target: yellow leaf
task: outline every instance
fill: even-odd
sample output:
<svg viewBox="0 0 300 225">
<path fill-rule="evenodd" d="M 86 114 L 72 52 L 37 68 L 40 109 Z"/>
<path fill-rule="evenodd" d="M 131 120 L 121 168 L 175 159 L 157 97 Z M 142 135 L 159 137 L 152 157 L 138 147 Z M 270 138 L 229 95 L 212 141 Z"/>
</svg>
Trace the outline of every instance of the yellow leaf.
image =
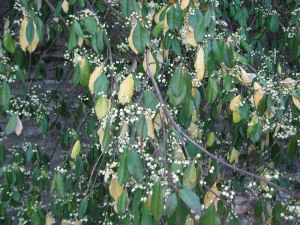
<svg viewBox="0 0 300 225">
<path fill-rule="evenodd" d="M 131 30 L 130 35 L 128 38 L 129 45 L 131 49 L 136 53 L 134 54 L 138 54 L 138 52 L 133 43 L 132 36 L 133 36 L 133 32 L 137 24 L 138 23 L 136 23 Z"/>
<path fill-rule="evenodd" d="M 78 39 L 77 43 L 79 47 L 82 47 L 83 41 L 83 39 L 79 36 L 78 35 Z"/>
<path fill-rule="evenodd" d="M 149 52 L 149 59 L 150 69 L 153 76 L 155 75 L 156 71 L 156 63 L 151 52 Z M 146 54 L 143 61 L 143 67 L 145 71 L 146 71 L 149 76 L 150 76 L 149 72 L 147 68 L 146 58 Z"/>
<path fill-rule="evenodd" d="M 251 125 L 248 125 L 247 131 L 250 135 L 252 130 L 252 129 L 254 126 L 254 125 L 258 123 L 258 119 L 256 114 L 254 114 L 249 124 Z"/>
<path fill-rule="evenodd" d="M 186 39 L 187 43 L 188 43 L 194 47 L 197 47 L 197 44 L 194 33 L 194 28 L 192 26 L 188 25 L 186 31 L 186 37 L 185 35 Z"/>
<path fill-rule="evenodd" d="M 293 102 L 298 109 L 299 111 L 300 109 L 300 103 L 299 99 L 298 99 L 293 96 L 292 95 Z"/>
<path fill-rule="evenodd" d="M 182 0 L 181 5 L 181 9 L 183 10 L 187 8 L 189 4 L 190 0 Z"/>
<path fill-rule="evenodd" d="M 197 71 L 197 79 L 201 81 L 203 78 L 205 72 L 205 68 L 206 68 L 204 59 L 205 55 L 203 48 L 200 46 L 199 45 L 199 49 L 196 56 L 196 60 L 194 66 Z"/>
<path fill-rule="evenodd" d="M 265 215 L 263 215 L 263 221 L 265 221 L 265 224 L 275 224 L 275 222 L 273 216 L 273 211 L 272 207 L 268 207 L 268 209 L 267 209 L 270 216 L 270 217 L 266 222 L 265 217 Z"/>
<path fill-rule="evenodd" d="M 230 110 L 233 111 L 238 111 L 240 107 L 241 99 L 241 95 L 239 95 L 235 97 L 231 100 L 230 105 Z"/>
<path fill-rule="evenodd" d="M 154 18 L 156 24 L 157 24 L 161 21 L 159 19 L 161 14 L 166 7 L 166 5 L 162 7 L 161 7 L 159 11 L 157 13 Z"/>
<path fill-rule="evenodd" d="M 68 1 L 64 0 L 62 4 L 62 8 L 65 13 L 68 13 L 69 8 L 69 4 Z"/>
<path fill-rule="evenodd" d="M 256 109 L 258 106 L 259 101 L 264 97 L 264 93 L 260 93 L 262 92 L 262 87 L 259 83 L 255 82 L 254 85 L 254 89 L 256 92 L 254 96 L 254 101 Z"/>
<path fill-rule="evenodd" d="M 251 81 L 245 70 L 241 67 L 239 67 L 241 71 L 241 76 L 243 80 L 243 82 L 247 84 L 252 82 L 252 79 Z"/>
<path fill-rule="evenodd" d="M 105 97 L 100 97 L 97 101 L 95 107 L 95 111 L 97 116 L 101 121 L 104 116 L 105 116 L 108 111 L 108 103 Z"/>
<path fill-rule="evenodd" d="M 20 121 L 18 114 L 17 117 L 17 125 L 15 131 L 15 132 L 18 137 L 21 133 L 23 128 L 22 123 L 21 119 Z"/>
<path fill-rule="evenodd" d="M 152 119 L 150 114 L 147 112 L 146 111 L 145 115 L 148 131 L 148 135 L 151 139 L 155 139 L 154 128 L 153 123 L 153 119 Z"/>
<path fill-rule="evenodd" d="M 69 225 L 64 219 L 61 221 L 61 225 Z"/>
<path fill-rule="evenodd" d="M 239 111 L 234 111 L 233 114 L 233 122 L 236 123 L 240 122 L 241 121 L 241 117 L 239 113 Z"/>
<path fill-rule="evenodd" d="M 192 122 L 191 122 L 188 128 L 188 132 L 192 134 L 191 135 L 195 138 L 197 138 L 199 134 L 199 130 L 196 124 Z"/>
<path fill-rule="evenodd" d="M 230 165 L 234 160 L 236 165 L 237 162 L 238 164 L 238 156 L 239 152 L 234 148 L 233 148 L 229 157 L 229 161 Z"/>
<path fill-rule="evenodd" d="M 125 134 L 126 133 L 130 134 L 129 133 L 129 127 L 127 123 L 125 121 L 122 126 L 122 128 L 120 132 L 120 136 Z"/>
<path fill-rule="evenodd" d="M 211 147 L 215 141 L 216 137 L 215 139 L 215 135 L 214 132 L 210 132 L 212 133 L 209 133 L 206 144 L 207 144 L 208 147 Z"/>
<path fill-rule="evenodd" d="M 82 225 L 82 221 L 79 222 L 76 216 L 76 220 L 74 225 Z"/>
<path fill-rule="evenodd" d="M 173 4 L 174 2 L 174 0 L 169 0 L 168 2 L 169 4 Z"/>
<path fill-rule="evenodd" d="M 111 181 L 109 188 L 109 192 L 112 197 L 116 200 L 118 200 L 119 197 L 122 193 L 124 189 L 124 187 L 120 186 L 118 182 L 118 179 L 117 178 L 113 178 Z"/>
<path fill-rule="evenodd" d="M 194 98 L 195 98 L 196 88 L 197 90 L 198 81 L 194 82 L 193 80 L 192 82 L 192 88 L 191 92 Z"/>
<path fill-rule="evenodd" d="M 162 125 L 162 123 L 164 112 L 163 110 L 160 110 L 160 112 L 156 114 L 154 121 L 154 127 L 157 132 L 161 129 Z M 170 121 L 169 120 L 165 115 L 165 124 L 168 125 Z"/>
<path fill-rule="evenodd" d="M 134 90 L 135 83 L 133 78 L 129 75 L 130 76 L 127 76 L 125 80 L 121 83 L 120 88 L 118 95 L 118 98 L 121 104 L 123 105 L 131 101 L 131 98 L 133 94 Z"/>
<path fill-rule="evenodd" d="M 54 223 L 54 219 L 51 212 L 50 212 L 46 214 L 46 224 L 44 225 L 50 225 Z"/>
<path fill-rule="evenodd" d="M 27 47 L 28 52 L 31 53 L 35 50 L 39 42 L 39 39 L 36 31 L 36 27 L 35 23 L 33 23 L 34 27 L 34 36 L 32 41 L 31 44 L 30 43 Z"/>
<path fill-rule="evenodd" d="M 26 37 L 26 28 L 28 23 L 28 19 L 29 18 L 25 17 L 22 22 L 21 25 L 21 26 L 19 34 L 19 42 L 21 47 L 24 52 L 26 51 L 27 46 L 29 46 L 29 44 Z"/>
<path fill-rule="evenodd" d="M 192 115 L 192 122 L 194 122 L 194 124 L 197 120 L 196 110 L 193 110 Z"/>
<path fill-rule="evenodd" d="M 145 203 L 149 211 L 150 213 L 151 211 L 151 206 L 152 196 L 150 193 L 147 197 L 147 199 Z"/>
<path fill-rule="evenodd" d="M 94 84 L 97 79 L 101 74 L 102 73 L 103 65 L 102 65 L 98 67 L 97 67 L 91 75 L 89 79 L 89 82 L 88 87 L 89 85 L 89 89 L 93 94 L 94 92 Z"/>
<path fill-rule="evenodd" d="M 111 169 L 115 167 L 118 163 L 119 162 L 114 162 L 108 167 Z"/>
<path fill-rule="evenodd" d="M 173 154 L 175 159 L 178 159 L 185 160 L 185 157 L 182 149 L 180 145 L 178 143 L 177 145 L 177 149 L 174 150 Z"/>
<path fill-rule="evenodd" d="M 104 130 L 102 126 L 98 129 L 97 133 L 99 137 L 99 142 L 101 145 L 102 146 L 103 139 L 104 135 Z"/>
<path fill-rule="evenodd" d="M 107 182 L 109 175 L 109 171 L 108 169 L 105 173 L 104 178 L 105 184 Z"/>
<path fill-rule="evenodd" d="M 206 195 L 205 193 L 204 201 L 204 205 L 207 207 L 209 207 L 213 201 L 214 201 L 215 207 L 217 212 L 218 208 L 217 206 L 218 198 L 217 196 L 210 191 L 207 191 Z M 219 196 L 220 196 L 220 193 L 218 189 L 217 188 L 216 183 L 218 182 L 215 182 L 213 186 L 212 185 L 211 190 Z M 216 201 L 213 200 L 215 200 L 215 199 L 216 197 Z"/>
<path fill-rule="evenodd" d="M 81 144 L 79 140 L 77 140 L 74 145 L 72 149 L 71 156 L 71 158 L 75 159 L 79 153 L 81 149 Z"/>
</svg>

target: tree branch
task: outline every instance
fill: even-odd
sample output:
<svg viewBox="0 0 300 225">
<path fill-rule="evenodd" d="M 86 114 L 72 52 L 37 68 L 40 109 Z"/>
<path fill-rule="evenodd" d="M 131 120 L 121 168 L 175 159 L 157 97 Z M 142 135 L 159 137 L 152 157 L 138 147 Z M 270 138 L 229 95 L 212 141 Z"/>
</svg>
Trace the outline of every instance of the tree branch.
<svg viewBox="0 0 300 225">
<path fill-rule="evenodd" d="M 70 31 L 70 27 L 68 26 L 66 21 L 62 16 L 61 14 L 58 14 L 59 19 L 63 22 L 68 30 L 69 31 Z M 44 0 L 44 2 L 48 5 L 52 12 L 55 12 L 55 8 L 54 7 L 48 0 Z"/>
</svg>

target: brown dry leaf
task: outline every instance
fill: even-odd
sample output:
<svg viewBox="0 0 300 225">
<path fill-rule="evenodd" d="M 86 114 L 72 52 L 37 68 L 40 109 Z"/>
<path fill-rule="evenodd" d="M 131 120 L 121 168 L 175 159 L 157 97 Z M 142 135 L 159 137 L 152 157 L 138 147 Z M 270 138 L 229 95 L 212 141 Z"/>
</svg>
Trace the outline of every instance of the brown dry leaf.
<svg viewBox="0 0 300 225">
<path fill-rule="evenodd" d="M 181 9 L 183 10 L 187 8 L 190 2 L 190 0 L 182 0 L 181 5 Z"/>
<path fill-rule="evenodd" d="M 162 125 L 162 123 L 164 111 L 161 109 L 159 113 L 156 114 L 154 121 L 154 127 L 157 132 L 161 129 Z M 165 124 L 168 125 L 170 121 L 169 120 L 165 115 Z"/>
<path fill-rule="evenodd" d="M 242 98 L 241 100 L 241 95 L 238 95 L 232 99 L 230 103 L 230 110 L 233 111 L 238 111 L 240 107 L 240 105 Z"/>
<path fill-rule="evenodd" d="M 233 114 L 233 122 L 235 123 L 239 123 L 241 121 L 241 117 L 239 111 L 234 111 Z"/>
<path fill-rule="evenodd" d="M 264 97 L 264 93 L 261 93 L 262 89 L 262 87 L 259 83 L 255 82 L 254 85 L 254 89 L 256 92 L 254 96 L 254 101 L 256 109 L 258 106 L 259 101 Z"/>
<path fill-rule="evenodd" d="M 150 193 L 147 197 L 147 199 L 145 203 L 149 211 L 150 213 L 151 211 L 151 206 L 152 196 Z"/>
<path fill-rule="evenodd" d="M 64 0 L 62 4 L 62 8 L 65 13 L 68 13 L 69 8 L 69 4 L 68 1 Z"/>
<path fill-rule="evenodd" d="M 74 225 L 82 225 L 82 221 L 79 222 L 76 216 L 76 220 Z"/>
<path fill-rule="evenodd" d="M 89 81 L 89 85 L 88 83 L 89 89 L 93 94 L 94 92 L 94 84 L 97 79 L 101 74 L 102 73 L 103 65 L 102 65 L 98 67 L 97 67 L 90 76 Z"/>
<path fill-rule="evenodd" d="M 111 169 L 115 167 L 118 163 L 119 162 L 114 162 L 108 167 Z"/>
<path fill-rule="evenodd" d="M 27 46 L 29 46 L 29 44 L 26 37 L 26 28 L 28 23 L 28 19 L 29 18 L 25 17 L 22 22 L 21 24 L 21 28 L 19 34 L 19 42 L 21 47 L 24 52 L 26 51 Z"/>
<path fill-rule="evenodd" d="M 149 52 L 149 59 L 150 69 L 153 76 L 155 75 L 156 71 L 156 63 L 151 52 Z M 147 68 L 146 58 L 146 54 L 143 61 L 143 67 L 145 71 L 146 71 L 149 76 L 150 76 L 149 72 Z"/>
<path fill-rule="evenodd" d="M 119 197 L 122 193 L 124 189 L 124 187 L 120 186 L 118 182 L 118 179 L 117 178 L 113 178 L 111 181 L 109 188 L 109 192 L 112 197 L 116 200 L 118 200 Z"/>
<path fill-rule="evenodd" d="M 21 133 L 23 128 L 22 123 L 21 119 L 20 121 L 18 114 L 17 117 L 17 125 L 15 131 L 15 132 L 18 137 Z"/>
<path fill-rule="evenodd" d="M 205 72 L 205 68 L 206 68 L 204 59 L 205 55 L 203 48 L 200 46 L 199 45 L 199 49 L 196 55 L 196 60 L 194 66 L 197 71 L 197 79 L 201 81 L 203 78 Z"/>
<path fill-rule="evenodd" d="M 294 105 L 298 108 L 299 111 L 300 109 L 300 103 L 299 99 L 298 99 L 293 96 L 292 97 Z"/>
<path fill-rule="evenodd" d="M 128 75 L 125 80 L 121 83 L 120 88 L 118 95 L 118 98 L 121 104 L 123 105 L 131 101 L 131 98 L 133 94 L 134 90 L 135 83 L 133 78 L 129 75 Z"/>
<path fill-rule="evenodd" d="M 209 207 L 213 201 L 215 205 L 216 211 L 218 210 L 217 204 L 218 200 L 218 197 L 210 191 L 207 191 L 206 195 L 205 193 L 204 201 L 204 205 L 207 207 Z M 211 190 L 219 196 L 220 196 L 220 193 L 216 186 L 216 182 L 217 183 L 216 181 L 213 186 L 212 185 Z M 216 201 L 215 202 L 214 200 L 216 197 Z"/>
<path fill-rule="evenodd" d="M 131 30 L 130 35 L 128 38 L 129 45 L 131 49 L 136 53 L 134 54 L 138 54 L 138 52 L 133 43 L 132 37 L 133 33 L 134 30 L 137 24 L 138 23 L 136 23 Z"/>
<path fill-rule="evenodd" d="M 155 139 L 154 129 L 153 120 L 150 116 L 151 115 L 147 112 L 146 111 L 145 115 L 148 131 L 148 135 L 151 139 Z"/>
</svg>

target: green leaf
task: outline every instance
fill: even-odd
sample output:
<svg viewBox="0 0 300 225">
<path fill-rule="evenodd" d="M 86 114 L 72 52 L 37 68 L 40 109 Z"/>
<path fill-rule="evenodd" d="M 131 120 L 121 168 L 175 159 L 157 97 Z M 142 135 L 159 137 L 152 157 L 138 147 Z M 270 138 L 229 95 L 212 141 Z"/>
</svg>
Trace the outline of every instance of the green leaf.
<svg viewBox="0 0 300 225">
<path fill-rule="evenodd" d="M 130 18 L 131 9 L 131 5 L 130 0 L 122 0 L 121 7 L 121 11 L 122 13 L 125 18 Z"/>
<path fill-rule="evenodd" d="M 75 31 L 78 36 L 80 36 L 84 41 L 85 38 L 84 33 L 79 23 L 75 20 L 72 25 L 73 26 L 74 26 Z M 77 40 L 76 41 L 77 43 Z"/>
<path fill-rule="evenodd" d="M 239 113 L 242 119 L 244 120 L 248 120 L 249 118 L 249 112 L 250 108 L 248 104 L 249 103 L 244 103 L 242 107 L 239 108 Z"/>
<path fill-rule="evenodd" d="M 38 37 L 41 43 L 42 41 L 43 43 L 43 32 L 44 28 L 43 23 L 39 17 L 37 16 L 35 17 L 34 18 L 34 22 L 36 26 L 36 30 Z"/>
<path fill-rule="evenodd" d="M 4 80 L 2 85 L 0 89 L 0 105 L 1 105 L 6 109 L 10 108 L 9 107 L 10 99 L 10 88 L 6 80 Z"/>
<path fill-rule="evenodd" d="M 117 208 L 119 216 L 124 216 L 122 215 L 126 212 L 127 202 L 127 198 L 126 189 L 124 189 L 122 193 L 118 199 Z"/>
<path fill-rule="evenodd" d="M 133 44 L 137 51 L 143 54 L 144 53 L 144 49 L 146 46 L 148 38 L 147 30 L 144 28 L 140 22 L 138 22 L 133 32 L 133 37 L 132 35 L 133 43 Z"/>
<path fill-rule="evenodd" d="M 4 38 L 4 42 L 3 42 L 5 47 L 7 50 L 9 52 L 13 54 L 14 54 L 15 50 L 15 45 L 14 40 L 12 36 L 9 32 L 7 32 Z"/>
<path fill-rule="evenodd" d="M 203 20 L 204 18 L 204 26 L 205 28 L 208 27 L 211 21 L 211 17 L 212 11 L 208 9 L 205 14 Z"/>
<path fill-rule="evenodd" d="M 267 109 L 267 102 L 268 98 L 265 94 L 264 97 L 259 101 L 258 106 L 258 111 L 260 116 L 263 116 L 265 112 Z"/>
<path fill-rule="evenodd" d="M 233 62 L 234 54 L 232 50 L 226 45 L 228 44 L 224 44 L 224 61 L 226 66 L 230 68 L 233 68 L 234 64 Z"/>
<path fill-rule="evenodd" d="M 197 9 L 194 8 L 194 13 L 192 14 L 190 14 L 189 18 L 189 22 L 191 26 L 195 29 L 198 23 L 203 17 L 203 15 L 201 11 Z"/>
<path fill-rule="evenodd" d="M 196 173 L 195 162 L 193 159 L 191 163 L 188 167 L 185 171 L 185 172 L 182 179 L 183 183 L 183 187 L 186 189 L 192 189 L 196 183 Z"/>
<path fill-rule="evenodd" d="M 74 71 L 73 78 L 73 84 L 76 85 L 80 80 L 80 68 L 79 64 L 77 64 Z"/>
<path fill-rule="evenodd" d="M 70 32 L 67 46 L 69 50 L 70 51 L 71 51 L 76 47 L 78 39 L 77 33 L 75 31 L 75 24 L 76 20 L 75 23 L 74 21 L 70 29 Z M 73 82 L 74 84 L 74 79 Z"/>
<path fill-rule="evenodd" d="M 139 8 L 137 4 L 136 0 L 132 0 L 132 6 L 134 11 L 138 14 L 139 14 Z"/>
<path fill-rule="evenodd" d="M 40 223 L 40 217 L 38 213 L 38 211 L 34 211 L 31 216 L 30 219 L 31 217 L 31 221 L 33 225 L 39 225 Z"/>
<path fill-rule="evenodd" d="M 245 41 L 242 39 L 240 42 L 241 47 L 244 51 L 248 53 L 249 52 L 253 51 L 252 47 Z"/>
<path fill-rule="evenodd" d="M 172 89 L 172 79 L 169 84 L 168 91 L 167 89 L 167 94 L 169 98 L 170 103 L 174 106 L 176 106 L 181 103 L 184 98 L 186 94 L 186 86 L 184 85 L 181 93 L 180 96 L 177 97 L 174 93 Z"/>
<path fill-rule="evenodd" d="M 167 218 L 171 217 L 174 213 L 176 211 L 177 205 L 177 197 L 176 193 L 174 193 L 170 195 L 167 200 L 166 205 L 166 214 Z"/>
<path fill-rule="evenodd" d="M 106 76 L 104 72 L 101 73 L 101 74 L 96 80 L 94 84 L 94 91 L 96 95 L 97 95 L 102 92 L 106 93 L 108 91 L 110 84 L 110 83 Z"/>
<path fill-rule="evenodd" d="M 224 56 L 224 48 L 222 44 L 222 42 L 221 44 L 218 40 L 214 40 L 212 46 L 212 51 L 215 58 L 218 62 L 223 62 Z"/>
<path fill-rule="evenodd" d="M 194 35 L 197 42 L 198 43 L 202 41 L 207 33 L 207 29 L 204 25 L 204 18 L 202 18 L 197 24 L 197 25 L 195 29 Z"/>
<path fill-rule="evenodd" d="M 153 187 L 153 192 L 151 202 L 151 212 L 156 221 L 159 221 L 163 213 L 164 209 L 164 201 L 163 194 L 160 182 L 160 180 L 156 182 Z"/>
<path fill-rule="evenodd" d="M 121 185 L 128 181 L 130 174 L 128 168 L 128 159 L 129 155 L 128 151 L 128 147 L 127 147 L 120 156 L 120 165 L 117 171 L 118 173 L 118 183 Z"/>
<path fill-rule="evenodd" d="M 260 218 L 262 214 L 263 210 L 263 205 L 261 199 L 259 199 L 256 203 L 254 207 L 254 214 L 256 218 Z"/>
<path fill-rule="evenodd" d="M 103 30 L 100 28 L 97 35 L 97 48 L 102 52 L 104 48 L 104 44 L 103 39 L 104 37 Z"/>
<path fill-rule="evenodd" d="M 48 120 L 45 116 L 42 122 L 42 130 L 45 136 L 46 135 L 47 135 L 49 129 L 49 125 Z"/>
<path fill-rule="evenodd" d="M 185 119 L 187 119 L 191 116 L 193 111 L 195 108 L 194 99 L 192 95 L 191 95 L 187 98 L 186 98 L 183 104 L 183 108 L 184 114 Z"/>
<path fill-rule="evenodd" d="M 284 209 L 281 203 L 282 202 L 278 202 L 275 206 L 273 210 L 273 217 L 275 221 L 276 222 L 281 223 L 284 219 L 284 217 L 281 217 L 281 213 L 284 213 Z"/>
<path fill-rule="evenodd" d="M 87 210 L 89 198 L 88 196 L 85 196 L 82 200 L 79 206 L 78 217 L 81 218 L 84 216 Z"/>
<path fill-rule="evenodd" d="M 172 216 L 167 219 L 168 224 L 176 225 L 180 225 L 185 224 L 187 216 L 190 210 L 190 208 L 185 204 L 181 198 L 177 198 L 177 206 L 176 211 Z"/>
<path fill-rule="evenodd" d="M 180 42 L 176 36 L 173 36 L 173 39 L 171 39 L 171 44 L 172 50 L 175 54 L 180 55 L 181 55 L 181 46 Z"/>
<path fill-rule="evenodd" d="M 207 102 L 208 104 L 212 104 L 215 100 L 217 96 L 218 92 L 218 88 L 216 82 L 217 82 L 214 78 L 210 77 L 208 82 L 208 86 L 206 88 L 207 98 Z"/>
<path fill-rule="evenodd" d="M 233 79 L 231 75 L 227 74 L 224 79 L 223 82 L 223 88 L 227 91 L 229 91 L 231 88 L 232 83 Z"/>
<path fill-rule="evenodd" d="M 96 20 L 93 17 L 89 16 L 85 18 L 84 22 L 84 26 L 86 30 L 90 33 L 94 35 L 97 33 L 98 28 Z"/>
<path fill-rule="evenodd" d="M 141 212 L 141 225 L 152 225 L 153 223 L 153 219 L 145 203 L 143 203 L 143 205 L 140 212 Z"/>
<path fill-rule="evenodd" d="M 180 66 L 175 72 L 171 80 L 169 85 L 173 86 L 172 87 L 173 92 L 175 96 L 179 97 L 181 93 L 184 85 L 185 84 L 183 78 L 182 71 L 182 67 Z"/>
<path fill-rule="evenodd" d="M 250 140 L 254 143 L 255 143 L 261 138 L 262 132 L 262 126 L 260 122 L 257 122 L 259 123 L 255 124 L 251 131 L 250 138 Z"/>
<path fill-rule="evenodd" d="M 105 131 L 104 130 L 104 135 L 103 139 L 102 146 L 104 149 L 108 149 L 107 148 L 111 141 L 110 126 L 110 119 L 109 119 L 106 124 Z"/>
<path fill-rule="evenodd" d="M 135 151 L 134 149 L 131 149 L 131 152 L 129 156 L 128 163 L 128 169 L 130 173 L 131 174 L 132 174 L 135 180 L 139 183 L 141 183 L 143 179 L 143 165 L 141 160 L 139 156 Z"/>
<path fill-rule="evenodd" d="M 153 34 L 152 32 L 153 36 L 158 36 L 163 33 L 163 29 L 164 21 L 163 21 L 159 23 L 153 28 Z"/>
<path fill-rule="evenodd" d="M 233 185 L 234 189 L 238 192 L 242 192 L 242 188 L 238 182 L 234 179 L 233 180 Z"/>
<path fill-rule="evenodd" d="M 63 195 L 65 192 L 65 183 L 59 172 L 57 172 L 55 180 L 56 187 L 57 193 L 60 195 L 58 196 L 63 196 Z"/>
<path fill-rule="evenodd" d="M 174 6 L 174 4 L 173 4 L 167 13 L 167 23 L 171 31 L 174 31 L 177 27 L 178 29 L 178 21 L 179 23 L 178 16 L 179 18 L 178 12 Z"/>
<path fill-rule="evenodd" d="M 294 136 L 289 142 L 287 146 L 287 153 L 290 158 L 293 159 L 296 155 L 297 145 L 298 147 L 297 142 L 297 135 L 294 135 Z"/>
<path fill-rule="evenodd" d="M 60 0 L 59 3 L 58 3 L 54 13 L 53 16 L 54 17 L 58 16 L 58 14 L 60 14 L 62 7 L 62 0 Z"/>
<path fill-rule="evenodd" d="M 266 26 L 268 31 L 275 33 L 279 32 L 278 31 L 280 21 L 279 20 L 278 15 L 274 14 L 275 15 L 269 15 L 267 19 L 267 26 Z"/>
<path fill-rule="evenodd" d="M 21 80 L 23 82 L 25 82 L 25 75 L 22 69 L 20 69 L 16 71 L 16 74 L 20 81 Z"/>
<path fill-rule="evenodd" d="M 221 225 L 221 222 L 216 212 L 215 205 L 216 204 L 210 204 L 210 205 L 203 215 L 200 218 L 200 225 Z"/>
<path fill-rule="evenodd" d="M 238 219 L 240 218 L 232 217 L 229 222 L 229 225 L 242 225 L 241 221 Z"/>
<path fill-rule="evenodd" d="M 191 190 L 189 189 L 180 189 L 179 192 L 180 198 L 184 201 L 186 205 L 196 212 L 197 214 L 201 215 L 201 205 L 197 195 Z"/>
<path fill-rule="evenodd" d="M 86 58 L 88 57 L 84 57 L 83 62 L 80 63 L 80 85 L 83 86 L 87 86 L 89 81 L 90 75 L 90 64 L 88 59 Z"/>
<path fill-rule="evenodd" d="M 5 131 L 6 135 L 8 135 L 15 131 L 15 130 L 17 126 L 17 115 L 15 114 L 11 116 L 7 125 L 5 129 Z"/>
<path fill-rule="evenodd" d="M 5 150 L 4 146 L 0 143 L 0 161 L 3 165 L 5 163 L 5 159 L 6 155 L 5 154 Z"/>
<path fill-rule="evenodd" d="M 32 41 L 34 37 L 35 32 L 34 30 L 33 19 L 34 18 L 30 19 L 26 27 L 26 38 L 29 44 L 31 44 Z"/>
<path fill-rule="evenodd" d="M 146 90 L 144 93 L 143 98 L 143 103 L 146 108 L 149 108 L 155 111 L 156 111 L 156 107 L 158 103 L 157 97 L 155 96 L 154 92 L 150 90 Z"/>
</svg>

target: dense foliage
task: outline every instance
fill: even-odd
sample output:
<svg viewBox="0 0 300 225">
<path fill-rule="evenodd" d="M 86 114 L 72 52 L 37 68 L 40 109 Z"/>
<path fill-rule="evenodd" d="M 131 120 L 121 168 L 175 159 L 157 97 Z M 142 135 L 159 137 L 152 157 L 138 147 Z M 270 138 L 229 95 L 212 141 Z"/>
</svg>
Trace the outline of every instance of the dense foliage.
<svg viewBox="0 0 300 225">
<path fill-rule="evenodd" d="M 0 56 L 0 116 L 8 121 L 0 134 L 1 142 L 9 137 L 19 141 L 11 147 L 0 142 L 1 182 L 0 224 L 50 224 L 58 221 L 62 224 L 197 224 L 205 225 L 230 224 L 242 224 L 235 212 L 233 200 L 238 192 L 249 196 L 255 202 L 249 216 L 253 224 L 296 224 L 300 217 L 299 171 L 300 153 L 300 69 L 299 65 L 300 45 L 300 0 L 255 0 L 251 1 L 199 0 L 158 1 L 134 0 L 62 0 L 58 1 L 40 0 L 15 0 L 11 5 L 14 16 L 6 19 L 2 37 Z M 47 79 L 45 57 L 51 49 L 57 51 L 65 63 L 56 67 L 56 81 L 51 89 L 46 90 L 33 84 L 38 80 Z M 42 132 L 34 143 L 21 138 L 26 129 L 22 124 L 31 119 Z M 57 134 L 58 144 L 46 143 L 52 147 L 50 153 L 37 143 L 41 137 L 49 138 Z M 58 149 L 62 149 L 62 162 L 54 166 L 53 156 Z M 44 195 L 52 195 L 52 202 L 45 202 Z M 72 119 L 72 124 L 61 123 L 66 117 Z"/>
</svg>

